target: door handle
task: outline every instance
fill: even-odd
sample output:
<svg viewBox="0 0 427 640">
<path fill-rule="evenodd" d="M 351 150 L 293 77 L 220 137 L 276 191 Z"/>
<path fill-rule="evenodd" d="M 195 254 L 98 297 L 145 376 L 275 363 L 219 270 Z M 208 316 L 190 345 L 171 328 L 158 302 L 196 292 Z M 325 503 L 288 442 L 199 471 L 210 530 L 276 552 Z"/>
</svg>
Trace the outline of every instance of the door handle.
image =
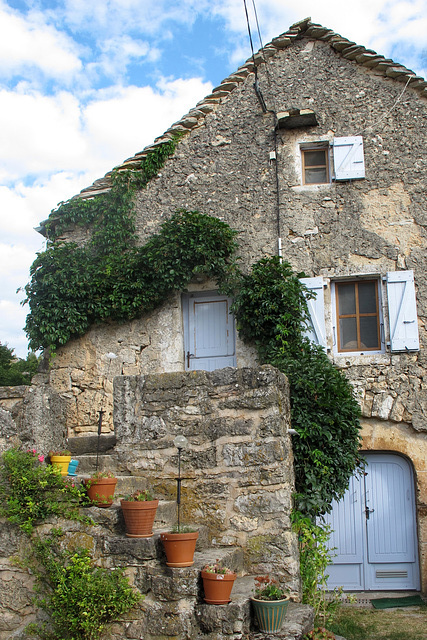
<svg viewBox="0 0 427 640">
<path fill-rule="evenodd" d="M 187 352 L 186 356 L 187 362 L 187 369 L 191 368 L 190 367 L 190 357 L 192 357 L 195 355 L 193 354 L 188 351 Z"/>
<path fill-rule="evenodd" d="M 367 506 L 365 508 L 365 515 L 367 520 L 369 520 L 370 517 L 370 513 L 372 513 L 376 510 L 372 509 L 368 509 L 370 508 Z"/>
</svg>

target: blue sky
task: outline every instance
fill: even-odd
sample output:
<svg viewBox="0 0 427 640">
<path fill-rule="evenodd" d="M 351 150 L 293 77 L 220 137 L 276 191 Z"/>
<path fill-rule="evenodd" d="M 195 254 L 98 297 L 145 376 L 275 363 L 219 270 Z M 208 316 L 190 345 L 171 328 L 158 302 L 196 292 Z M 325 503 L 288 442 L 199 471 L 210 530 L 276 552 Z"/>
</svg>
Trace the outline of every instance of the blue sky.
<svg viewBox="0 0 427 640">
<path fill-rule="evenodd" d="M 0 343 L 7 343 L 21 357 L 26 357 L 27 341 L 22 329 L 27 309 L 19 304 L 24 295 L 15 291 L 26 284 L 30 266 L 37 251 L 44 249 L 44 241 L 33 229 L 58 203 L 77 193 L 125 159 L 141 150 L 184 114 L 251 55 L 243 0 L 0 0 L 0 274 Z M 342 35 L 401 63 L 423 76 L 427 76 L 427 0 L 354 0 L 350 3 L 334 0 L 320 2 L 313 0 L 256 0 L 256 6 L 263 43 L 286 31 L 291 24 L 308 16 Z M 252 0 L 247 0 L 255 46 L 259 48 Z"/>
</svg>

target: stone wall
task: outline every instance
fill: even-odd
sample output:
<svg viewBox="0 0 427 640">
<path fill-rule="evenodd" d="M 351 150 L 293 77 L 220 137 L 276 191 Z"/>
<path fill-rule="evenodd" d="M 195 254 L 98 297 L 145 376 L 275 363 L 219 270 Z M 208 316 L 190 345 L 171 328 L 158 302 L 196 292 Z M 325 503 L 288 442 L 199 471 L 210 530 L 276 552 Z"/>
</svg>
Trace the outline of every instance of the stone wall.
<svg viewBox="0 0 427 640">
<path fill-rule="evenodd" d="M 31 386 L 6 387 L 0 387 L 0 452 L 12 446 L 36 447 L 45 453 L 52 449 L 56 450 L 65 448 L 67 435 L 65 407 L 64 399 L 60 395 L 49 383 L 49 377 L 44 374 L 37 374 L 33 379 Z"/>
<path fill-rule="evenodd" d="M 295 536 L 290 531 L 291 496 L 293 489 L 293 459 L 289 433 L 289 404 L 287 379 L 273 367 L 265 366 L 258 369 L 240 369 L 228 368 L 208 373 L 204 371 L 115 378 L 114 417 L 117 441 L 116 450 L 120 467 L 133 475 L 143 475 L 155 493 L 172 500 L 176 493 L 177 451 L 173 444 L 174 437 L 179 434 L 186 436 L 190 445 L 182 454 L 183 492 L 182 515 L 185 522 L 208 525 L 210 540 L 217 545 L 237 545 L 245 549 L 247 571 L 286 573 L 296 589 L 297 571 L 297 552 Z"/>
<path fill-rule="evenodd" d="M 145 597 L 141 604 L 110 629 L 106 637 L 112 640 L 120 638 L 155 640 L 180 638 L 214 640 L 237 640 L 251 631 L 249 602 L 254 575 L 269 573 L 289 588 L 295 600 L 301 599 L 297 537 L 291 530 L 290 515 L 294 483 L 291 444 L 288 430 L 290 422 L 289 391 L 286 377 L 272 367 L 264 366 L 256 369 L 225 369 L 213 372 L 195 372 L 116 377 L 114 381 L 114 413 L 117 443 L 114 452 L 109 452 L 109 462 L 119 480 L 115 503 L 111 509 L 92 508 L 85 512 L 95 519 L 93 527 L 79 523 L 59 522 L 64 532 L 62 542 L 69 550 L 82 546 L 89 549 L 96 563 L 106 567 L 124 567 L 131 582 Z M 33 578 L 13 561 L 29 547 L 26 537 L 4 520 L 0 520 L 0 640 L 26 639 L 25 626 L 40 616 L 31 603 Z M 199 539 L 193 568 L 177 569 L 166 568 L 158 531 L 170 530 L 176 519 L 177 450 L 172 441 L 179 433 L 188 439 L 188 448 L 182 450 L 182 521 L 199 529 Z M 160 500 L 153 538 L 131 539 L 125 537 L 123 520 L 118 501 L 121 488 L 150 488 Z M 207 563 L 213 563 L 218 557 L 240 575 L 230 607 L 211 607 L 202 603 L 200 568 Z M 282 637 L 290 640 L 301 636 L 302 628 L 292 622 L 293 632 Z M 37 529 L 42 534 L 59 523 L 53 521 Z M 302 614 L 307 631 L 312 623 L 312 615 Z"/>
</svg>

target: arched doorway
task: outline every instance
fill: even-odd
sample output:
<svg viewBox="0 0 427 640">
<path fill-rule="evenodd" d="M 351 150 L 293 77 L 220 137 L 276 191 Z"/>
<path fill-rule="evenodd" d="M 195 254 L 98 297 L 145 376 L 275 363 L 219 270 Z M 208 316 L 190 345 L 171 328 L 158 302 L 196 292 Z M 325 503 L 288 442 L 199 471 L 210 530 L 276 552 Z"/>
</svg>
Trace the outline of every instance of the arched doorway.
<svg viewBox="0 0 427 640">
<path fill-rule="evenodd" d="M 333 588 L 341 585 L 347 590 L 408 590 L 420 588 L 414 483 L 412 468 L 406 459 L 396 454 L 388 453 L 365 453 L 367 463 L 364 475 L 352 477 L 345 497 L 338 503 L 334 503 L 332 512 L 325 518 L 334 531 L 330 540 L 330 547 L 336 555 L 328 569 L 329 574 L 328 587 Z"/>
</svg>

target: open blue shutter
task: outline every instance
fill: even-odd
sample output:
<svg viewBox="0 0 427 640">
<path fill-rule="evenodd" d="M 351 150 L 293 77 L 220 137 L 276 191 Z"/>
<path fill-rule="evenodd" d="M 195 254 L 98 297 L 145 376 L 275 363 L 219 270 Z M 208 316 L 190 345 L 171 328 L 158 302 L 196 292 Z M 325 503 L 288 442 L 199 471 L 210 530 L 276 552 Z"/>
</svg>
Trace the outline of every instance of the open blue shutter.
<svg viewBox="0 0 427 640">
<path fill-rule="evenodd" d="M 341 137 L 333 139 L 334 177 L 336 181 L 345 180 L 361 179 L 365 177 L 364 153 L 363 148 L 363 140 L 362 136 L 355 136 L 351 137 Z"/>
<path fill-rule="evenodd" d="M 310 291 L 314 291 L 316 293 L 316 297 L 307 301 L 310 317 L 310 325 L 305 332 L 305 336 L 309 338 L 313 343 L 318 344 L 326 348 L 326 332 L 325 325 L 324 302 L 324 282 L 322 277 L 315 277 L 313 278 L 301 278 L 300 280 Z"/>
<path fill-rule="evenodd" d="M 388 272 L 386 280 L 387 284 L 387 289 L 389 313 L 390 335 L 390 345 L 391 351 L 414 351 L 419 350 L 419 342 L 415 288 L 413 270 L 408 271 Z"/>
</svg>

